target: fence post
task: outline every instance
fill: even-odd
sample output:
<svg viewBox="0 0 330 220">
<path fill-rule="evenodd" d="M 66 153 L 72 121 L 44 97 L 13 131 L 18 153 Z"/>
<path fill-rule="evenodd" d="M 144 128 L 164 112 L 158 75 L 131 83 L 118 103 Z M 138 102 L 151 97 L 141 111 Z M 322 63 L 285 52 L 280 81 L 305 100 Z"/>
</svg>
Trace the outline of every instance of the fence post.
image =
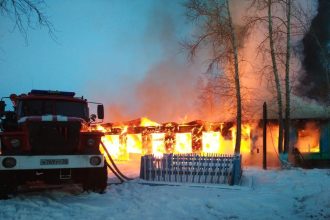
<svg viewBox="0 0 330 220">
<path fill-rule="evenodd" d="M 144 174 L 145 169 L 144 164 L 145 156 L 143 156 L 141 157 L 140 166 L 140 178 L 145 179 L 146 178 Z"/>
<path fill-rule="evenodd" d="M 264 102 L 263 107 L 263 169 L 267 170 L 267 106 L 266 102 Z"/>
</svg>

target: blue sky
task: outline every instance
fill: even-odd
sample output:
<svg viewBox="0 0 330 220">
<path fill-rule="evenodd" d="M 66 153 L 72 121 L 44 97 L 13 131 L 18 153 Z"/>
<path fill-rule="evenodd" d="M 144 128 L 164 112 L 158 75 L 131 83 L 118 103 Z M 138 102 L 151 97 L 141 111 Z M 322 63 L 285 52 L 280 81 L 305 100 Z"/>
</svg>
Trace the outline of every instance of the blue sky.
<svg viewBox="0 0 330 220">
<path fill-rule="evenodd" d="M 197 75 L 198 69 L 191 67 L 179 43 L 190 35 L 191 29 L 184 16 L 184 9 L 181 5 L 182 1 L 148 0 L 76 0 L 74 1 L 46 1 L 47 6 L 43 9 L 55 27 L 56 42 L 48 35 L 47 29 L 37 27 L 27 31 L 28 37 L 26 42 L 22 34 L 13 28 L 13 21 L 6 17 L 2 17 L 0 23 L 0 67 L 2 83 L 0 88 L 1 96 L 5 96 L 11 93 L 25 93 L 33 89 L 45 89 L 73 91 L 90 99 L 103 102 L 107 105 L 119 105 L 132 110 L 127 111 L 128 117 L 144 116 L 142 107 L 138 105 L 136 98 L 136 87 L 141 87 L 150 74 L 158 74 L 157 67 L 165 63 L 170 66 L 174 66 L 173 71 L 180 69 L 182 74 Z M 156 84 L 162 84 L 162 78 L 152 77 Z M 166 120 L 171 119 L 170 115 L 161 119 Z M 173 84 L 177 80 L 173 73 Z M 133 114 L 135 108 L 140 110 Z"/>
</svg>

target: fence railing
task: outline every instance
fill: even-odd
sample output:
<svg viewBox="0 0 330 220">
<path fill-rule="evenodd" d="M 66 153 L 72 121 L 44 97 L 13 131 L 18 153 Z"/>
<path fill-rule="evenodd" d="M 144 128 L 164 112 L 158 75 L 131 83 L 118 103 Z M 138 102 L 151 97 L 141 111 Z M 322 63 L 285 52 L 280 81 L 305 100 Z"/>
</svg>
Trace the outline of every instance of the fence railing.
<svg viewBox="0 0 330 220">
<path fill-rule="evenodd" d="M 192 154 L 164 154 L 163 157 L 159 158 L 153 155 L 146 155 L 141 158 L 140 178 L 149 181 L 173 182 L 200 183 L 223 184 L 235 185 L 239 184 L 240 178 L 242 173 L 241 164 L 241 155 L 230 155 L 210 154 L 206 155 Z"/>
</svg>

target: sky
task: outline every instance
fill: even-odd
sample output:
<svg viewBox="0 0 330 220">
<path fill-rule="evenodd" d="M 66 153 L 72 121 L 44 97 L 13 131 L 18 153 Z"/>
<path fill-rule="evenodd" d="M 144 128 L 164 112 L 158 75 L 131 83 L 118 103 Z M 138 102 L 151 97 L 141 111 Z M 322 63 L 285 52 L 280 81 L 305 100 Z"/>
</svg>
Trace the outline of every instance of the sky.
<svg viewBox="0 0 330 220">
<path fill-rule="evenodd" d="M 0 96 L 7 96 L 12 93 L 20 94 L 35 89 L 74 91 L 79 96 L 83 96 L 90 101 L 101 102 L 105 105 L 105 122 L 114 122 L 131 120 L 141 117 L 146 117 L 159 122 L 185 122 L 199 119 L 213 121 L 231 120 L 235 118 L 235 99 L 225 97 L 214 107 L 203 104 L 200 99 L 203 86 L 205 86 L 205 72 L 209 53 L 207 49 L 198 52 L 196 59 L 192 63 L 187 57 L 187 51 L 183 49 L 182 43 L 196 35 L 198 28 L 194 23 L 189 22 L 185 16 L 184 0 L 169 1 L 163 0 L 89 0 L 56 1 L 45 0 L 46 4 L 42 9 L 54 27 L 55 39 L 50 36 L 47 29 L 39 26 L 28 29 L 26 39 L 14 26 L 13 20 L 1 14 L 0 25 L 0 71 L 1 77 Z M 260 110 L 263 102 L 273 100 L 274 93 L 269 84 L 269 80 L 256 71 L 262 57 L 257 57 L 256 44 L 264 39 L 264 32 L 255 32 L 246 40 L 242 54 L 247 61 L 240 65 L 242 87 L 249 88 L 244 93 L 244 105 L 253 115 Z M 234 22 L 241 23 L 247 8 L 245 0 L 233 0 L 232 5 Z M 299 61 L 294 61 L 294 78 L 298 78 L 302 69 Z M 303 2 L 316 3 L 316 0 L 304 0 Z"/>
<path fill-rule="evenodd" d="M 141 106 L 139 99 L 143 98 L 145 94 L 151 92 L 145 87 L 151 79 L 154 88 L 165 87 L 170 87 L 174 89 L 180 85 L 170 86 L 180 83 L 186 74 L 191 80 L 201 72 L 188 61 L 180 43 L 185 40 L 192 28 L 185 18 L 182 1 L 148 0 L 96 0 L 75 0 L 73 1 L 46 1 L 46 5 L 42 9 L 52 23 L 55 29 L 55 41 L 48 33 L 46 28 L 38 27 L 27 30 L 27 41 L 14 25 L 13 20 L 5 16 L 1 16 L 0 27 L 0 71 L 2 80 L 0 90 L 1 96 L 7 96 L 12 93 L 20 94 L 36 89 L 74 91 L 77 95 L 86 97 L 91 101 L 103 102 L 108 109 L 125 109 L 122 117 L 117 119 L 128 119 L 132 117 L 141 117 L 145 108 Z M 161 77 L 154 77 L 159 74 L 171 76 L 163 82 Z M 160 117 L 157 119 L 170 120 L 171 116 L 165 118 Z M 173 112 L 169 106 L 165 113 Z M 161 67 L 163 72 L 157 71 Z M 109 120 L 115 119 L 106 116 Z M 194 85 L 189 85 L 191 90 Z M 174 73 L 163 73 L 165 71 Z"/>
</svg>

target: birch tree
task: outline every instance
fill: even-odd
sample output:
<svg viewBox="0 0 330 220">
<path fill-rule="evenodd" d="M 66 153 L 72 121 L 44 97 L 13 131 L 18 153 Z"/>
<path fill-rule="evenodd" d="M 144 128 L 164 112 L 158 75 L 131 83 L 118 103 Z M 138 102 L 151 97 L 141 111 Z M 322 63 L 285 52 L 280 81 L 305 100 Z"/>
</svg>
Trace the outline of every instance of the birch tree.
<svg viewBox="0 0 330 220">
<path fill-rule="evenodd" d="M 283 111 L 282 90 L 281 81 L 278 64 L 279 60 L 276 44 L 282 37 L 282 27 L 285 23 L 283 19 L 280 17 L 273 15 L 273 7 L 275 3 L 279 3 L 281 0 L 252 0 L 251 3 L 250 8 L 255 9 L 259 11 L 267 13 L 262 15 L 257 14 L 250 16 L 247 20 L 246 25 L 252 28 L 257 25 L 265 25 L 268 33 L 265 33 L 266 38 L 258 45 L 258 53 L 262 53 L 266 58 L 263 59 L 267 59 L 270 58 L 271 65 L 266 65 L 262 68 L 263 72 L 270 68 L 270 71 L 273 76 L 273 81 L 275 86 L 277 107 L 278 121 L 279 125 L 278 142 L 278 151 L 282 153 L 283 143 Z M 275 26 L 274 23 L 275 18 L 276 19 Z M 268 46 L 266 45 L 268 42 Z"/>
<path fill-rule="evenodd" d="M 282 153 L 283 147 L 283 128 L 284 130 L 284 152 L 288 152 L 290 141 L 291 102 L 291 93 L 292 87 L 290 79 L 293 71 L 290 64 L 291 63 L 293 46 L 291 41 L 293 37 L 302 36 L 307 32 L 306 30 L 310 26 L 307 21 L 310 21 L 311 17 L 306 15 L 307 12 L 301 7 L 302 2 L 293 0 L 252 0 L 251 8 L 255 8 L 259 11 L 267 11 L 267 16 L 253 16 L 248 19 L 247 25 L 252 26 L 257 23 L 266 24 L 268 31 L 266 39 L 260 44 L 265 44 L 265 42 L 269 42 L 269 47 L 259 46 L 263 50 L 262 52 L 270 55 L 271 59 L 273 76 L 276 87 L 279 128 L 278 151 Z M 280 71 L 284 71 L 285 95 L 285 106 L 284 108 L 282 100 L 281 77 Z M 283 110 L 285 110 L 285 120 L 283 125 Z M 271 13 L 273 9 L 277 9 L 275 14 Z"/>
<path fill-rule="evenodd" d="M 187 11 L 187 17 L 200 27 L 200 32 L 193 41 L 185 44 L 185 45 L 189 52 L 190 57 L 194 57 L 199 49 L 204 46 L 211 48 L 212 53 L 212 57 L 210 61 L 208 70 L 210 71 L 214 70 L 214 67 L 219 67 L 223 69 L 232 70 L 231 72 L 235 87 L 236 111 L 236 123 L 237 129 L 235 143 L 235 153 L 240 153 L 241 134 L 242 114 L 241 85 L 240 81 L 239 60 L 239 48 L 246 31 L 244 28 L 240 28 L 234 25 L 229 0 L 188 0 L 185 4 Z"/>
<path fill-rule="evenodd" d="M 286 45 L 286 52 L 285 73 L 285 104 L 286 102 L 285 109 L 285 115 L 284 136 L 284 152 L 288 152 L 289 147 L 290 143 L 290 131 L 291 111 L 291 104 L 290 93 L 291 89 L 290 82 L 290 71 L 291 51 L 291 18 L 292 14 L 291 12 L 292 2 L 291 0 L 287 0 L 283 2 L 286 4 L 286 20 L 287 18 L 286 27 L 287 34 Z"/>
<path fill-rule="evenodd" d="M 278 70 L 278 66 L 276 58 L 276 54 L 274 42 L 273 22 L 272 11 L 272 6 L 273 0 L 269 0 L 265 3 L 267 4 L 268 12 L 268 24 L 269 42 L 270 52 L 274 77 L 274 79 L 276 87 L 277 96 L 278 114 L 279 129 L 278 142 L 278 150 L 280 154 L 282 152 L 283 136 L 283 113 L 282 94 L 281 87 L 280 78 Z"/>
</svg>

